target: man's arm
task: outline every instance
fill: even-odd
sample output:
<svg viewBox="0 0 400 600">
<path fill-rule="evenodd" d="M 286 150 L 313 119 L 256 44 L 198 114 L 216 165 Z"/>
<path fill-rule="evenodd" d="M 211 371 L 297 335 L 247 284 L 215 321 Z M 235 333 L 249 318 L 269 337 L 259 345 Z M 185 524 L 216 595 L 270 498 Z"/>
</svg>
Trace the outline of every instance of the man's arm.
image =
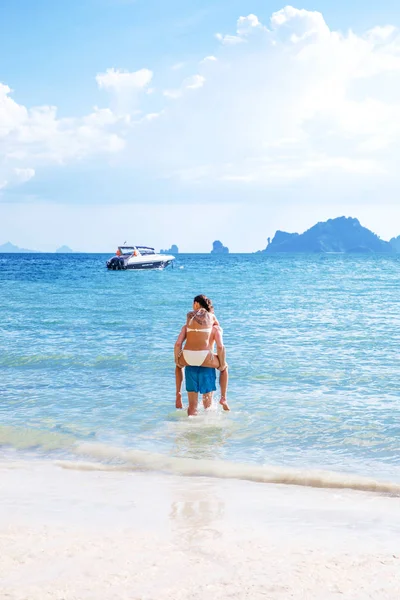
<svg viewBox="0 0 400 600">
<path fill-rule="evenodd" d="M 186 324 L 182 328 L 180 333 L 175 343 L 174 349 L 174 353 L 175 361 L 176 365 L 181 368 L 178 361 L 179 355 L 180 351 L 181 353 L 182 346 L 187 336 Z"/>
</svg>

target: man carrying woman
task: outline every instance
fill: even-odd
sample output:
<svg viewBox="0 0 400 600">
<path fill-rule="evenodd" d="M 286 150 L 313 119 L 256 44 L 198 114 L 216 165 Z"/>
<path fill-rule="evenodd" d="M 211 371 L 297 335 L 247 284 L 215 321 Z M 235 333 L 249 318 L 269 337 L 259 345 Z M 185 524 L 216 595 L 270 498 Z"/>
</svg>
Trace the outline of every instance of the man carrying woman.
<svg viewBox="0 0 400 600">
<path fill-rule="evenodd" d="M 225 350 L 222 337 L 222 331 L 214 313 L 211 301 L 205 295 L 199 295 L 194 298 L 192 311 L 187 314 L 187 319 L 176 341 L 174 350 L 176 367 L 175 373 L 176 377 L 176 408 L 183 408 L 181 390 L 183 379 L 182 369 L 185 368 L 186 382 L 186 388 L 189 402 L 188 415 L 192 416 L 197 414 L 198 400 L 198 393 L 202 393 L 204 408 L 210 408 L 213 393 L 216 389 L 215 380 L 215 369 L 220 370 L 220 380 L 221 394 L 220 403 L 225 411 L 230 411 L 226 398 L 228 379 L 228 367 L 226 363 Z M 217 347 L 217 354 L 213 353 L 214 343 Z"/>
</svg>

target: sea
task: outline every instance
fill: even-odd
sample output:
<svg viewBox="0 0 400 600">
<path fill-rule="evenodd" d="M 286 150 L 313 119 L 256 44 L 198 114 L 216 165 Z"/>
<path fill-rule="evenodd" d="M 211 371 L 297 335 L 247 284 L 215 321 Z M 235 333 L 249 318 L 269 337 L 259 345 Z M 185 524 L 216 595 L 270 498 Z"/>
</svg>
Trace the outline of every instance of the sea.
<svg viewBox="0 0 400 600">
<path fill-rule="evenodd" d="M 179 254 L 172 269 L 148 271 L 107 271 L 105 264 L 109 254 L 1 254 L 0 261 L 0 453 L 2 460 L 57 461 L 100 468 L 166 472 L 332 487 L 378 488 L 400 490 L 400 260 L 397 256 L 325 254 L 301 255 L 235 254 L 223 255 Z M 186 412 L 176 410 L 173 346 L 196 294 L 210 297 L 223 330 L 230 376 L 228 396 L 231 412 L 226 414 L 218 404 L 218 392 L 212 408 L 188 419 Z"/>
</svg>

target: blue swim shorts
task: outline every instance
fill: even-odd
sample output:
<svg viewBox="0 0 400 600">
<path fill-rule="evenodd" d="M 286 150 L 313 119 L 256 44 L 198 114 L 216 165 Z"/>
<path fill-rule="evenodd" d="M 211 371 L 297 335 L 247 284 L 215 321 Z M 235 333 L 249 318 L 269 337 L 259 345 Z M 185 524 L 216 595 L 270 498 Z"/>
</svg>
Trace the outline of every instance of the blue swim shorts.
<svg viewBox="0 0 400 600">
<path fill-rule="evenodd" d="M 201 394 L 205 394 L 211 392 L 216 391 L 216 371 L 214 368 L 197 366 L 185 366 L 186 392 L 196 392 Z"/>
</svg>

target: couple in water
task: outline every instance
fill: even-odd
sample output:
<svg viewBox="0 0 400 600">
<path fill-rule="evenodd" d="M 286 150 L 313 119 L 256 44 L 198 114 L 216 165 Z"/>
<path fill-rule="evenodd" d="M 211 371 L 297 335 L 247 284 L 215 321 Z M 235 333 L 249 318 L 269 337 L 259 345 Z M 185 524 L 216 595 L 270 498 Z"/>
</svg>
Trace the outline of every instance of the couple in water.
<svg viewBox="0 0 400 600">
<path fill-rule="evenodd" d="M 186 324 L 182 328 L 175 345 L 174 353 L 176 367 L 175 371 L 176 381 L 176 408 L 183 409 L 181 389 L 183 381 L 183 369 L 185 369 L 186 390 L 188 394 L 188 416 L 197 415 L 198 401 L 198 393 L 202 394 L 204 408 L 209 408 L 212 403 L 213 393 L 216 389 L 216 369 L 220 371 L 220 382 L 221 394 L 220 403 L 225 411 L 230 411 L 226 398 L 228 382 L 228 367 L 226 360 L 221 328 L 214 312 L 211 300 L 203 295 L 199 295 L 194 298 L 192 311 L 187 314 Z M 217 353 L 213 353 L 215 344 Z"/>
</svg>

